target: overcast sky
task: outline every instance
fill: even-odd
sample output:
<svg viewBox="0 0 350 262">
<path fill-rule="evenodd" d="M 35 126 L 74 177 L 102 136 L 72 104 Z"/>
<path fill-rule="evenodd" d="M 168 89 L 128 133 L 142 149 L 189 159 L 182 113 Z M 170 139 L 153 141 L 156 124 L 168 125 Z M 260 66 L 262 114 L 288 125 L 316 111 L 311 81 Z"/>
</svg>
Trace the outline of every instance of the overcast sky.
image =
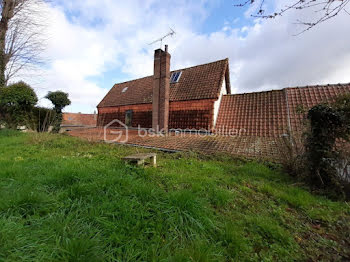
<svg viewBox="0 0 350 262">
<path fill-rule="evenodd" d="M 72 103 L 65 111 L 91 113 L 95 110 L 98 103 L 115 83 L 153 74 L 153 50 L 159 48 L 159 44 L 149 45 L 149 43 L 169 32 L 169 26 L 177 32 L 175 37 L 166 39 L 163 44 L 168 44 L 172 56 L 171 68 L 176 69 L 214 61 L 228 57 L 230 61 L 231 83 L 234 93 L 240 93 L 304 85 L 350 82 L 350 38 L 349 29 L 350 17 L 345 12 L 334 19 L 298 36 L 293 36 L 302 29 L 295 23 L 300 15 L 310 17 L 314 16 L 314 12 L 291 12 L 284 16 L 273 20 L 257 20 L 250 17 L 251 9 L 234 7 L 234 0 L 179 0 L 175 1 L 161 0 L 130 0 L 126 1 L 110 0 L 57 0 L 47 6 L 49 36 L 45 56 L 50 58 L 39 79 L 31 76 L 27 81 L 31 83 L 41 98 L 50 90 L 62 90 L 69 93 Z M 267 7 L 272 10 L 286 1 L 276 0 L 273 6 Z M 49 105 L 45 99 L 40 99 L 42 105 Z"/>
</svg>

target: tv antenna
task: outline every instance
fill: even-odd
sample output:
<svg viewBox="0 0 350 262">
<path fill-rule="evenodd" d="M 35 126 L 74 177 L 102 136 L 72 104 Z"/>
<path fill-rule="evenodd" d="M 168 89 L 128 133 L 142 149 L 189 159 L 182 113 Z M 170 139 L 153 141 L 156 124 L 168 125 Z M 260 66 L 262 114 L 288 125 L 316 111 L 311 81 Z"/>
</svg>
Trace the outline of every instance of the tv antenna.
<svg viewBox="0 0 350 262">
<path fill-rule="evenodd" d="M 162 37 L 156 40 L 151 43 L 149 43 L 149 45 L 156 44 L 154 43 L 160 42 L 160 47 L 162 47 L 163 40 L 168 37 L 170 36 L 172 37 L 177 33 L 171 28 L 170 27 L 170 32 L 165 35 Z"/>
</svg>

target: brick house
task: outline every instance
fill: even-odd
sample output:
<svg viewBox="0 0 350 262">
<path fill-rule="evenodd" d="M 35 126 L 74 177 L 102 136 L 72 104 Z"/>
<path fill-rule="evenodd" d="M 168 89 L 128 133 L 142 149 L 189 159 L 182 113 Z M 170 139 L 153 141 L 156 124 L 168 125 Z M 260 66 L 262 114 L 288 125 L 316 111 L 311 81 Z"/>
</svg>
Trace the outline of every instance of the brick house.
<svg viewBox="0 0 350 262">
<path fill-rule="evenodd" d="M 312 106 L 322 103 L 332 103 L 339 95 L 350 94 L 350 84 L 319 85 L 300 87 L 289 87 L 284 89 L 240 94 L 231 94 L 228 59 L 178 70 L 170 71 L 170 54 L 165 50 L 155 50 L 154 59 L 154 75 L 114 85 L 98 106 L 97 127 L 73 130 L 69 134 L 97 141 L 108 139 L 113 140 L 115 136 L 110 129 L 101 128 L 116 119 L 134 129 L 138 128 L 183 129 L 209 130 L 215 135 L 207 136 L 185 132 L 178 136 L 178 132 L 170 132 L 165 136 L 156 136 L 150 135 L 140 136 L 138 130 L 131 130 L 122 133 L 122 138 L 129 137 L 123 143 L 151 148 L 174 151 L 198 151 L 206 153 L 213 153 L 222 152 L 234 155 L 277 161 L 281 160 L 280 144 L 285 142 L 286 133 L 298 137 L 304 130 L 304 122 L 306 114 Z M 118 127 L 116 123 L 112 127 Z"/>
<path fill-rule="evenodd" d="M 155 50 L 154 59 L 154 75 L 122 83 L 116 84 L 113 87 L 98 105 L 98 115 L 97 126 L 105 126 L 116 118 L 128 126 L 134 128 L 140 127 L 144 128 L 165 129 L 204 129 L 209 130 L 213 129 L 217 121 L 220 103 L 223 95 L 231 93 L 229 75 L 229 64 L 228 59 L 218 61 L 206 64 L 173 71 L 170 71 L 170 61 L 171 57 L 166 46 L 165 51 L 159 49 Z"/>
<path fill-rule="evenodd" d="M 226 134 L 227 130 L 240 130 L 239 135 L 250 137 L 257 137 L 276 138 L 288 133 L 300 133 L 303 128 L 302 122 L 308 109 L 317 104 L 325 102 L 331 102 L 339 95 L 350 93 L 350 84 L 323 85 L 287 88 L 277 90 L 239 94 L 231 94 L 228 59 L 221 60 L 206 64 L 173 71 L 170 71 L 170 55 L 165 47 L 165 51 L 160 49 L 155 50 L 154 61 L 154 75 L 118 84 L 113 87 L 98 105 L 98 113 L 97 126 L 104 126 L 116 119 L 133 128 L 139 127 L 144 128 L 177 129 L 203 129 Z"/>
</svg>

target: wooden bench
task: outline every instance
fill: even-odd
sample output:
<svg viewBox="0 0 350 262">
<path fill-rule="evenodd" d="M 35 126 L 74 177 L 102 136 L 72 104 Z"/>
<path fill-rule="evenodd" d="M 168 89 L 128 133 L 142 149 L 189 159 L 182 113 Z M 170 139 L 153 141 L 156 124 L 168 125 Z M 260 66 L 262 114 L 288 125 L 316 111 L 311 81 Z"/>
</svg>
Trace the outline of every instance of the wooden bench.
<svg viewBox="0 0 350 262">
<path fill-rule="evenodd" d="M 137 163 L 137 165 L 144 165 L 146 159 L 150 159 L 153 166 L 154 167 L 156 167 L 156 153 L 138 153 L 140 154 L 135 154 L 130 156 L 124 157 L 123 160 L 130 162 Z"/>
</svg>

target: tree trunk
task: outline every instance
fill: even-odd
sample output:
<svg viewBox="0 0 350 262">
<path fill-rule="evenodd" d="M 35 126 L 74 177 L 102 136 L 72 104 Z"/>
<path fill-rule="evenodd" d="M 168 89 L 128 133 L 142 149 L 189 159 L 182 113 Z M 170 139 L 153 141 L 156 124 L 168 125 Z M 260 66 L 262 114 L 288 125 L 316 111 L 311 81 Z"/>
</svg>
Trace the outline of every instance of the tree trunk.
<svg viewBox="0 0 350 262">
<path fill-rule="evenodd" d="M 14 0 L 1 0 L 2 2 L 2 9 L 0 25 L 0 87 L 3 87 L 7 84 L 5 72 L 8 61 L 8 56 L 6 52 L 6 37 L 8 29 L 9 23 L 14 14 L 14 4 L 15 4 Z"/>
<path fill-rule="evenodd" d="M 56 109 L 55 110 L 56 114 L 55 119 L 53 130 L 52 132 L 55 133 L 59 133 L 59 132 L 61 128 L 62 118 L 63 118 L 62 114 L 62 110 Z"/>
</svg>

